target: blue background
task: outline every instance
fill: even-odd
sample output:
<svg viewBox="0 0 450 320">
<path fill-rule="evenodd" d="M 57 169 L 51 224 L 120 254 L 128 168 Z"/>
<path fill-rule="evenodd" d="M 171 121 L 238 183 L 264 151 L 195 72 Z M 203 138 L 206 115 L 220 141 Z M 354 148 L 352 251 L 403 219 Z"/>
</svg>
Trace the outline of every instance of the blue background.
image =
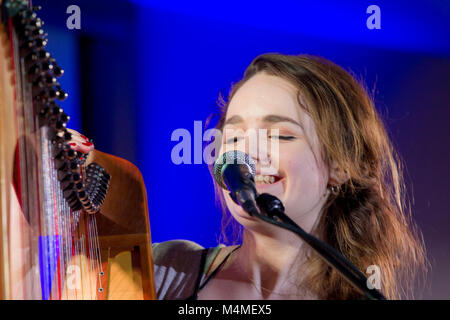
<svg viewBox="0 0 450 320">
<path fill-rule="evenodd" d="M 48 48 L 66 72 L 61 81 L 70 98 L 61 105 L 72 118 L 68 126 L 94 139 L 96 149 L 122 157 L 132 162 L 141 170 L 147 187 L 152 238 L 156 242 L 172 239 L 190 239 L 204 246 L 216 246 L 220 225 L 220 212 L 215 204 L 212 180 L 205 165 L 174 165 L 171 160 L 171 151 L 177 142 L 171 141 L 171 133 L 178 128 L 188 129 L 194 139 L 194 121 L 205 121 L 209 115 L 218 111 L 216 103 L 219 93 L 226 96 L 232 82 L 237 82 L 252 59 L 261 53 L 310 54 L 323 56 L 364 78 L 369 89 L 374 89 L 377 108 L 384 117 L 392 138 L 406 164 L 411 195 L 414 199 L 413 214 L 422 229 L 433 267 L 430 285 L 424 298 L 450 298 L 450 234 L 448 190 L 449 162 L 450 42 L 450 1 L 313 1 L 203 1 L 79 0 L 37 1 L 43 8 L 41 15 L 46 22 L 44 28 L 49 34 Z M 366 26 L 367 6 L 377 4 L 381 10 L 381 30 L 369 30 Z M 81 8 L 81 30 L 68 30 L 66 8 L 74 3 Z"/>
</svg>

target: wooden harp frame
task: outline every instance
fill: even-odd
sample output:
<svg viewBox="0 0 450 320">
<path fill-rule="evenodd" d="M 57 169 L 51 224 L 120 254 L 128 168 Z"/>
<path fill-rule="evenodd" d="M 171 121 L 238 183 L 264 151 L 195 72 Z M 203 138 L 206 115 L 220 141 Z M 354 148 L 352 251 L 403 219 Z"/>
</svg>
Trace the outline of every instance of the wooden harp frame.
<svg viewBox="0 0 450 320">
<path fill-rule="evenodd" d="M 138 169 L 128 161 L 97 151 L 90 152 L 83 166 L 96 163 L 110 174 L 111 178 L 108 191 L 99 212 L 91 214 L 79 209 L 79 220 L 74 227 L 74 233 L 87 233 L 88 220 L 95 223 L 96 236 L 94 241 L 98 258 L 97 269 L 92 268 L 93 258 L 81 252 L 66 259 L 64 268 L 50 275 L 50 294 L 45 298 L 42 289 L 42 271 L 44 262 L 39 255 L 42 233 L 40 216 L 25 205 L 24 199 L 28 194 L 16 186 L 21 177 L 17 177 L 17 167 L 21 165 L 20 158 L 24 142 L 28 149 L 28 139 L 35 141 L 46 139 L 37 116 L 31 119 L 35 121 L 35 131 L 23 132 L 23 122 L 29 112 L 34 112 L 34 104 L 21 97 L 25 85 L 18 85 L 18 78 L 23 76 L 24 63 L 11 37 L 12 21 L 1 21 L 0 26 L 0 241 L 0 299 L 156 299 L 153 277 L 153 262 L 151 248 L 151 238 L 145 185 Z M 46 165 L 40 159 L 39 146 L 32 153 L 32 157 L 38 159 L 30 172 L 22 171 L 22 178 L 26 174 L 36 175 L 35 180 L 38 192 L 29 186 L 28 191 L 42 202 L 42 192 L 39 186 Z M 69 284 L 78 283 L 78 280 L 89 280 L 92 276 L 94 281 L 85 281 L 74 289 Z M 17 105 L 23 106 L 22 112 L 18 111 Z M 98 276 L 98 268 L 102 269 L 101 276 Z M 41 207 L 42 203 L 37 202 L 36 207 Z M 4 4 L 6 0 L 0 0 L 0 5 Z M 59 280 L 58 290 L 54 289 Z M 23 70 L 18 70 L 19 64 Z"/>
</svg>

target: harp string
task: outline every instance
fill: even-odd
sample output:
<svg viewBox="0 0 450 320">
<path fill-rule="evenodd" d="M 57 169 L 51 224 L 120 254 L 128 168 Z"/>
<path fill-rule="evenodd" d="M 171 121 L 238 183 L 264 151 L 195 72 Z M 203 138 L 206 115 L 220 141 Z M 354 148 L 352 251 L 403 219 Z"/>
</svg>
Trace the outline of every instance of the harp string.
<svg viewBox="0 0 450 320">
<path fill-rule="evenodd" d="M 9 19 L 10 40 L 16 88 L 15 93 L 15 105 L 17 125 L 17 160 L 15 166 L 20 176 L 20 202 L 24 221 L 21 225 L 19 232 L 21 232 L 21 244 L 17 247 L 11 248 L 14 255 L 22 255 L 23 267 L 23 272 L 21 281 L 13 281 L 12 294 L 21 296 L 27 299 L 33 298 L 39 295 L 38 270 L 34 267 L 39 265 L 39 221 L 41 209 L 42 198 L 40 198 L 39 164 L 40 146 L 37 142 L 39 133 L 36 128 L 33 106 L 31 100 L 31 85 L 25 81 L 21 80 L 25 78 L 26 73 L 24 61 L 20 56 L 18 51 L 19 43 L 16 33 L 12 26 L 12 20 Z M 21 289 L 22 293 L 17 292 Z"/>
<path fill-rule="evenodd" d="M 104 275 L 103 269 L 101 261 L 101 254 L 99 242 L 98 229 L 95 215 L 92 217 L 93 223 L 94 232 L 93 237 L 95 242 L 96 254 L 96 258 L 98 277 L 98 289 L 99 299 L 103 297 L 103 293 L 104 289 L 102 286 L 102 278 Z"/>
<path fill-rule="evenodd" d="M 39 297 L 46 299 L 100 299 L 104 293 L 102 286 L 103 271 L 96 218 L 95 214 L 89 214 L 80 210 L 72 211 L 63 195 L 53 157 L 54 148 L 49 137 L 49 128 L 39 124 L 39 112 L 33 102 L 31 85 L 27 80 L 27 72 L 24 58 L 19 55 L 19 42 L 10 18 L 9 25 L 11 46 L 15 76 L 16 94 L 15 108 L 17 116 L 17 161 L 15 165 L 18 172 L 21 207 L 29 229 L 20 231 L 23 244 L 22 252 L 25 265 L 23 277 L 26 284 L 21 287 L 23 298 L 28 299 Z M 75 272 L 75 284 L 82 283 L 71 289 L 66 288 L 71 275 L 66 272 L 72 267 L 78 267 L 81 272 Z"/>
</svg>

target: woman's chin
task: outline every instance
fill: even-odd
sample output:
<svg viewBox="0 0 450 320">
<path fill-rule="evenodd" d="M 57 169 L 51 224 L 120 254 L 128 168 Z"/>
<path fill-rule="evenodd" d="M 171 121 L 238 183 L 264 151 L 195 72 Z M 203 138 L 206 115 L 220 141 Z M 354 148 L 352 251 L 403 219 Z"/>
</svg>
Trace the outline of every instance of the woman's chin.
<svg viewBox="0 0 450 320">
<path fill-rule="evenodd" d="M 283 178 L 278 181 L 272 184 L 260 183 L 255 184 L 256 188 L 258 194 L 267 193 L 276 197 L 283 202 L 284 200 L 284 196 L 286 188 L 285 189 L 286 182 L 286 178 Z"/>
<path fill-rule="evenodd" d="M 239 206 L 231 213 L 233 217 L 244 229 L 248 231 L 253 232 L 264 235 L 268 237 L 275 237 L 279 234 L 285 232 L 285 230 L 281 230 L 280 228 L 258 218 L 252 216 L 246 212 Z"/>
</svg>

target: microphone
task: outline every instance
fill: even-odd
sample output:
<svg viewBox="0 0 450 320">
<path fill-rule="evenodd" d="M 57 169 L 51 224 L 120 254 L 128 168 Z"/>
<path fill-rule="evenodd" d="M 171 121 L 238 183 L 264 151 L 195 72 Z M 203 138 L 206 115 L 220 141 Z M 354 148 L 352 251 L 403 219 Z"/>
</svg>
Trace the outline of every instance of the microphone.
<svg viewBox="0 0 450 320">
<path fill-rule="evenodd" d="M 254 161 L 244 152 L 236 150 L 232 150 L 225 153 L 216 160 L 214 167 L 214 176 L 217 183 L 224 189 L 230 191 L 230 195 L 234 202 L 241 206 L 245 211 L 251 215 L 259 212 L 256 206 L 256 202 L 257 192 L 255 187 L 254 176 L 256 171 Z"/>
</svg>

